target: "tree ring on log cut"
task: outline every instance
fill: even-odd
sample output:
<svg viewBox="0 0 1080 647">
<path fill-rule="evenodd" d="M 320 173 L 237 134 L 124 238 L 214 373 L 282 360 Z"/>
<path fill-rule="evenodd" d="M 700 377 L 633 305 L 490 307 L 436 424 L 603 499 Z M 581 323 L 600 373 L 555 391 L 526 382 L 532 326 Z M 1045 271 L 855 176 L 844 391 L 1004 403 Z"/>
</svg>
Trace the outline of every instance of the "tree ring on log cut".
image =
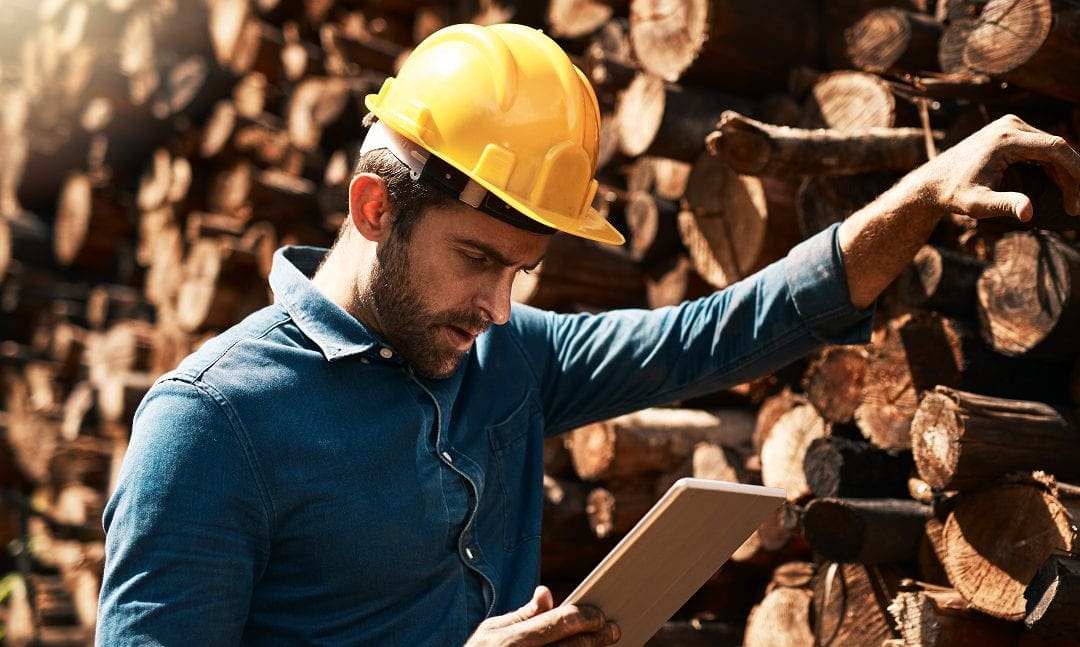
<svg viewBox="0 0 1080 647">
<path fill-rule="evenodd" d="M 1054 23 L 1050 0 L 990 0 L 983 9 L 976 25 L 966 39 L 966 44 L 963 50 L 963 62 L 967 67 L 989 74 L 1003 74 L 1015 69 L 1032 58 L 1046 40 Z"/>
<path fill-rule="evenodd" d="M 869 12 L 853 25 L 844 31 L 844 36 L 853 65 L 859 69 L 874 72 L 884 72 L 895 64 L 908 48 L 911 36 L 911 28 L 902 10 L 893 8 L 885 8 Z"/>
<path fill-rule="evenodd" d="M 922 400 L 912 423 L 913 428 L 924 430 L 921 434 L 912 434 L 912 448 L 921 478 L 934 488 L 941 489 L 946 487 L 956 472 L 960 454 L 959 440 L 962 434 L 962 427 L 957 414 L 958 405 L 956 400 L 944 393 L 928 393 Z"/>
<path fill-rule="evenodd" d="M 622 106 L 633 106 L 635 118 L 633 123 L 620 124 L 618 131 L 620 147 L 623 153 L 633 157 L 643 154 L 653 142 L 660 128 L 665 110 L 666 96 L 663 78 L 650 74 L 638 74 L 630 84 L 620 95 L 616 114 L 627 112 Z"/>
<path fill-rule="evenodd" d="M 1008 620 L 1021 620 L 1025 615 L 1024 590 L 1046 558 L 1056 551 L 1069 551 L 1073 550 L 1075 529 L 1068 511 L 1058 499 L 1037 486 L 1026 484 L 1006 484 L 993 487 L 964 498 L 947 518 L 943 532 L 945 551 L 943 563 L 950 580 L 961 594 L 976 608 L 990 615 Z"/>
<path fill-rule="evenodd" d="M 896 101 L 889 86 L 874 74 L 852 71 L 838 71 L 823 75 L 813 86 L 804 107 L 804 126 L 811 128 L 830 128 L 846 132 L 856 132 L 875 127 L 893 127 L 895 123 Z"/>
</svg>

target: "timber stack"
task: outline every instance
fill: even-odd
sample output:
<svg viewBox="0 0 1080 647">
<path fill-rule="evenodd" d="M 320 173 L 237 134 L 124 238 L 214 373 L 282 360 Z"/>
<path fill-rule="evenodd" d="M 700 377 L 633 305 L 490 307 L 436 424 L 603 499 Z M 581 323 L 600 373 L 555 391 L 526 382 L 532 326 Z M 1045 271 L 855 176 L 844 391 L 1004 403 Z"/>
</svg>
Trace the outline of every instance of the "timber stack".
<svg viewBox="0 0 1080 647">
<path fill-rule="evenodd" d="M 1001 114 L 1012 113 L 1080 147 L 1080 6 L 1073 0 L 677 0 L 455 0 L 51 0 L 7 3 L 0 17 L 0 516 L 2 622 L 8 644 L 82 645 L 91 638 L 104 555 L 100 516 L 125 450 L 134 408 L 153 381 L 201 342 L 269 301 L 266 279 L 274 249 L 284 244 L 330 245 L 344 218 L 347 184 L 364 132 L 363 95 L 377 90 L 419 40 L 444 24 L 514 20 L 542 28 L 559 40 L 595 85 L 603 116 L 597 207 L 628 236 L 618 250 L 556 235 L 545 265 L 515 286 L 514 299 L 562 311 L 659 308 L 722 289 L 781 258 L 794 244 L 850 215 L 910 170 Z M 586 426 L 546 443 L 543 580 L 565 594 L 678 478 L 692 476 L 783 487 L 790 498 L 680 611 L 654 644 L 1004 645 L 1071 644 L 1080 633 L 1080 486 L 1080 262 L 1075 221 L 1064 214 L 1059 190 L 1036 165 L 1007 168 L 1004 185 L 1032 196 L 1036 218 L 1026 225 L 949 216 L 877 305 L 872 341 L 866 346 L 833 346 L 755 382 Z"/>
</svg>

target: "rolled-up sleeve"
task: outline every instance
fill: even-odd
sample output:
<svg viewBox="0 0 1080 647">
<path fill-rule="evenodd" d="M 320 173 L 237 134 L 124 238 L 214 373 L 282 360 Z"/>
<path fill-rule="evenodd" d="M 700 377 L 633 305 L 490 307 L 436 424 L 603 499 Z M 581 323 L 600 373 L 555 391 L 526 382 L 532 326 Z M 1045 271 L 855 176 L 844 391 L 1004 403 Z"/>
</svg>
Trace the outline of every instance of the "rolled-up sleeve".
<svg viewBox="0 0 1080 647">
<path fill-rule="evenodd" d="M 851 303 L 835 225 L 794 247 L 788 256 L 757 273 L 707 297 L 667 308 L 615 310 L 598 314 L 554 314 L 517 306 L 513 323 L 520 331 L 521 344 L 539 384 L 549 433 L 556 433 L 598 420 L 707 393 L 770 373 L 826 344 L 860 344 L 870 338 L 872 308 L 857 310 Z"/>
<path fill-rule="evenodd" d="M 240 643 L 255 582 L 267 559 L 269 523 L 266 501 L 252 467 L 250 454 L 213 393 L 183 381 L 167 380 L 154 386 L 138 411 L 116 490 L 105 509 L 106 564 L 98 612 L 97 645 L 234 645 Z"/>
</svg>

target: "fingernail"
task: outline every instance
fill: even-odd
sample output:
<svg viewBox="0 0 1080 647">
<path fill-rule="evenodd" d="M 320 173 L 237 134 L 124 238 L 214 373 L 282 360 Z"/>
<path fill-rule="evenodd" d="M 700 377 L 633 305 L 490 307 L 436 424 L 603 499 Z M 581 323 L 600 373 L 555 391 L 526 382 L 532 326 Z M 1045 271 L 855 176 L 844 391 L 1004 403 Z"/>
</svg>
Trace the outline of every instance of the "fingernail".
<svg viewBox="0 0 1080 647">
<path fill-rule="evenodd" d="M 618 641 L 621 637 L 621 631 L 617 625 L 613 623 L 608 623 L 607 625 L 610 638 L 613 643 Z"/>
</svg>

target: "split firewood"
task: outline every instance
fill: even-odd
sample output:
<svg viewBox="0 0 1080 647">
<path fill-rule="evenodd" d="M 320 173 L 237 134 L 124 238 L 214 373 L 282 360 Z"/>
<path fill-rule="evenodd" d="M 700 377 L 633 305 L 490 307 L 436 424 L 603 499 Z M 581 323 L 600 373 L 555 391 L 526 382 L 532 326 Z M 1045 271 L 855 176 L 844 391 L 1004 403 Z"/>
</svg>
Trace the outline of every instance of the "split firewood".
<svg viewBox="0 0 1080 647">
<path fill-rule="evenodd" d="M 653 408 L 578 428 L 570 433 L 567 443 L 577 475 L 584 480 L 613 480 L 638 478 L 650 474 L 656 476 L 672 470 L 685 460 L 698 442 L 709 441 L 728 447 L 749 447 L 754 423 L 753 413 L 740 409 L 706 411 Z"/>
<path fill-rule="evenodd" d="M 992 616 L 1008 620 L 1021 620 L 1026 614 L 1024 591 L 1044 561 L 1053 554 L 1070 551 L 1074 548 L 1078 501 L 1073 495 L 1061 493 L 1057 496 L 1040 482 L 1006 482 L 977 491 L 962 494 L 953 510 L 946 519 L 943 530 L 944 555 L 942 561 L 950 580 L 960 594 L 976 608 Z"/>
<path fill-rule="evenodd" d="M 803 515 L 803 530 L 812 548 L 828 560 L 847 563 L 875 564 L 913 561 L 924 533 L 924 524 L 931 514 L 931 506 L 905 499 L 856 499 L 818 498 L 809 503 Z"/>
<path fill-rule="evenodd" d="M 900 589 L 887 608 L 901 635 L 900 646 L 943 647 L 950 645 L 984 645 L 988 647 L 1008 647 L 1016 644 L 1021 632 L 1020 625 L 988 616 L 975 609 L 954 589 L 908 580 L 900 584 Z"/>
<path fill-rule="evenodd" d="M 743 174 L 783 176 L 796 175 L 851 175 L 870 172 L 889 171 L 906 172 L 926 161 L 925 134 L 921 129 L 872 127 L 864 130 L 839 130 L 819 129 L 813 130 L 768 124 L 729 110 L 722 114 L 714 130 L 706 138 L 709 152 L 724 158 L 733 169 Z"/>
<path fill-rule="evenodd" d="M 972 488 L 1012 471 L 1044 470 L 1066 480 L 1080 477 L 1080 466 L 1074 458 L 1080 454 L 1080 434 L 1070 412 L 1037 402 L 1000 399 L 939 387 L 922 399 L 912 424 L 912 445 L 916 466 L 921 477 L 934 488 L 951 490 Z"/>
</svg>

